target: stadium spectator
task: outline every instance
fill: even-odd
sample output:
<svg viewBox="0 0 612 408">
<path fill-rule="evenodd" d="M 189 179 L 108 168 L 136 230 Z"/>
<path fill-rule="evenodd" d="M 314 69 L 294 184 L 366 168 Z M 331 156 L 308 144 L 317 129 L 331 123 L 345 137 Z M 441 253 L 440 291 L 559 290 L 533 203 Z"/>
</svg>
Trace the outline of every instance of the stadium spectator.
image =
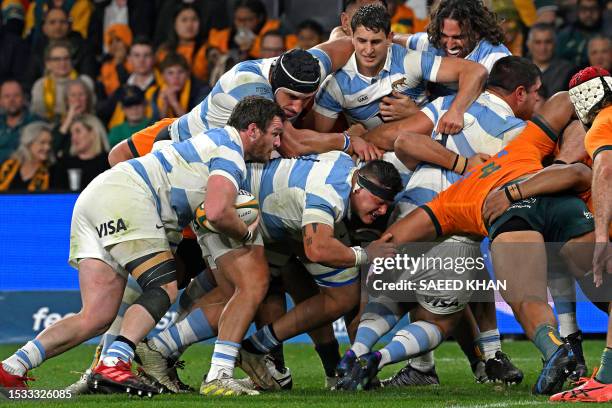
<svg viewBox="0 0 612 408">
<path fill-rule="evenodd" d="M 33 112 L 53 122 L 59 121 L 62 116 L 67 112 L 67 106 L 65 100 L 66 86 L 69 81 L 73 79 L 79 78 L 84 82 L 93 90 L 93 81 L 87 75 L 79 75 L 73 68 L 70 51 L 70 44 L 65 41 L 58 41 L 49 44 L 45 52 L 45 60 L 46 72 L 44 76 L 40 78 L 35 82 L 31 92 L 32 98 L 32 103 L 31 108 Z"/>
<path fill-rule="evenodd" d="M 70 149 L 70 128 L 76 118 L 82 114 L 94 114 L 95 98 L 92 91 L 85 82 L 78 78 L 68 82 L 66 86 L 65 102 L 67 110 L 60 123 L 55 126 L 52 131 L 53 137 L 53 146 L 56 156 L 60 158 L 68 154 Z"/>
<path fill-rule="evenodd" d="M 53 153 L 52 146 L 51 125 L 41 121 L 37 121 L 29 124 L 24 127 L 21 134 L 19 146 L 16 152 L 7 160 L 2 163 L 0 167 L 0 191 L 26 191 L 35 192 L 46 191 L 50 186 L 50 173 L 49 166 L 53 164 L 55 159 Z"/>
<path fill-rule="evenodd" d="M 178 54 L 169 54 L 160 65 L 160 69 L 163 80 L 162 84 L 155 88 L 149 89 L 146 94 L 148 99 L 151 99 L 152 119 L 156 121 L 165 118 L 169 118 L 182 116 L 194 107 L 204 99 L 210 90 L 207 86 L 203 84 L 196 79 L 190 78 L 189 69 L 189 65 L 183 56 Z"/>
<path fill-rule="evenodd" d="M 96 176 L 106 170 L 110 167 L 107 160 L 108 142 L 106 132 L 101 122 L 93 115 L 86 114 L 80 116 L 75 119 L 70 128 L 71 138 L 71 145 L 69 154 L 59 159 L 53 173 L 54 184 L 61 189 L 69 189 L 75 191 L 84 189 Z"/>
<path fill-rule="evenodd" d="M 175 9 L 183 4 L 191 4 L 195 6 L 200 18 L 200 31 L 203 37 L 207 39 L 210 28 L 223 29 L 229 26 L 231 22 L 228 18 L 228 9 L 226 0 L 157 0 L 156 3 L 157 14 L 154 29 L 154 34 L 149 38 L 153 38 L 153 44 L 157 47 L 161 44 L 166 41 L 173 27 L 173 20 L 167 17 L 173 15 Z M 150 0 L 142 0 L 149 4 Z"/>
<path fill-rule="evenodd" d="M 542 73 L 542 87 L 544 87 L 546 99 L 559 91 L 567 90 L 569 80 L 576 71 L 576 68 L 569 62 L 559 58 L 555 58 L 555 30 L 553 26 L 547 24 L 537 23 L 531 29 L 529 33 L 527 44 L 531 59 L 538 67 Z"/>
<path fill-rule="evenodd" d="M 357 10 L 361 7 L 369 4 L 373 4 L 378 3 L 387 7 L 387 2 L 384 0 L 347 0 L 344 4 L 344 10 L 340 16 L 340 21 L 341 25 L 334 28 L 330 34 L 330 40 L 331 40 L 346 36 L 352 36 L 351 25 L 351 21 L 353 16 Z"/>
<path fill-rule="evenodd" d="M 32 46 L 30 52 L 30 60 L 26 76 L 26 85 L 30 87 L 35 80 L 43 76 L 46 65 L 45 56 L 45 50 L 50 42 L 65 41 L 69 43 L 69 48 L 73 63 L 73 65 L 79 73 L 87 75 L 91 78 L 97 78 L 97 65 L 89 43 L 83 39 L 80 33 L 71 30 L 69 17 L 63 9 L 59 8 L 51 8 L 46 13 L 42 29 L 43 36 L 38 40 L 30 39 Z"/>
<path fill-rule="evenodd" d="M 261 39 L 266 32 L 280 29 L 280 22 L 277 20 L 268 20 L 265 5 L 259 0 L 237 0 L 234 7 L 233 26 L 221 30 L 213 29 L 210 30 L 208 42 L 210 47 L 214 47 L 224 54 L 229 53 L 231 50 L 239 56 L 239 60 L 243 60 L 251 58 L 260 58 Z"/>
<path fill-rule="evenodd" d="M 56 8 L 63 10 L 67 18 L 71 21 L 72 29 L 80 34 L 83 38 L 87 38 L 87 31 L 92 11 L 92 3 L 88 0 L 31 0 L 27 10 L 25 24 L 24 37 L 31 36 L 36 42 L 40 38 L 41 30 L 44 32 L 44 26 L 47 12 L 51 9 Z"/>
<path fill-rule="evenodd" d="M 391 30 L 395 33 L 407 34 L 424 31 L 428 22 L 428 19 L 423 20 L 416 18 L 414 11 L 410 7 L 405 4 L 406 2 L 402 0 L 389 0 L 386 5 L 391 16 L 391 24 L 392 22 Z"/>
<path fill-rule="evenodd" d="M 262 37 L 261 44 L 260 58 L 271 58 L 280 56 L 285 50 L 285 40 L 282 34 L 278 30 L 266 32 Z"/>
<path fill-rule="evenodd" d="M 25 12 L 28 0 L 2 0 L 1 5 L 0 14 L 2 18 L 0 25 L 4 26 L 8 32 L 10 32 L 21 37 L 23 32 L 25 21 Z"/>
<path fill-rule="evenodd" d="M 501 21 L 500 25 L 504 34 L 504 44 L 514 56 L 523 56 L 524 52 L 525 41 L 524 32 L 525 28 L 515 8 L 500 10 L 496 12 Z"/>
<path fill-rule="evenodd" d="M 588 47 L 589 66 L 598 66 L 608 71 L 612 70 L 612 41 L 610 38 L 601 36 L 595 36 L 589 40 Z"/>
<path fill-rule="evenodd" d="M 571 62 L 580 68 L 588 65 L 588 59 L 587 44 L 589 39 L 601 33 L 603 27 L 602 20 L 602 10 L 598 0 L 578 0 L 576 4 L 577 20 L 560 31 L 557 37 L 557 56 Z"/>
<path fill-rule="evenodd" d="M 197 10 L 193 4 L 183 4 L 175 10 L 173 28 L 169 34 L 168 40 L 161 45 L 156 54 L 156 60 L 159 65 L 164 60 L 169 53 L 176 53 L 182 55 L 188 63 L 192 74 L 198 79 L 203 81 L 207 79 L 208 70 L 206 54 L 206 49 L 200 29 L 200 18 Z"/>
<path fill-rule="evenodd" d="M 124 24 L 128 26 L 134 37 L 141 37 L 152 38 L 155 23 L 156 7 L 152 7 L 150 0 L 96 0 L 88 29 L 88 37 L 93 48 L 94 55 L 99 56 L 108 51 L 104 46 L 103 35 L 113 24 Z"/>
<path fill-rule="evenodd" d="M 135 39 L 129 51 L 127 60 L 132 70 L 132 71 L 125 84 L 132 85 L 139 87 L 146 94 L 149 89 L 157 87 L 158 83 L 154 69 L 154 53 L 152 44 L 142 37 Z M 124 113 L 119 102 L 123 95 L 123 88 L 120 87 L 106 99 L 99 102 L 96 109 L 97 116 L 110 128 L 123 123 L 125 119 Z"/>
<path fill-rule="evenodd" d="M 17 148 L 19 144 L 20 133 L 24 126 L 38 119 L 38 117 L 30 112 L 27 105 L 23 89 L 19 82 L 15 80 L 7 80 L 0 85 L 0 125 L 0 162 L 5 161 Z"/>
<path fill-rule="evenodd" d="M 25 68 L 28 63 L 28 52 L 29 52 L 27 44 L 22 40 L 20 36 L 10 31 L 7 27 L 0 24 L 0 43 L 2 46 L 0 49 L 0 82 L 14 78 L 20 80 L 25 80 Z"/>
<path fill-rule="evenodd" d="M 287 49 L 298 48 L 307 50 L 325 41 L 323 27 L 317 22 L 313 20 L 303 20 L 297 27 L 296 34 L 288 36 L 286 40 Z"/>
<path fill-rule="evenodd" d="M 130 73 L 130 68 L 127 62 L 127 54 L 132 42 L 132 33 L 128 26 L 124 24 L 114 24 L 107 29 L 104 36 L 104 40 L 107 50 L 105 61 L 101 66 L 99 80 L 102 85 L 104 97 L 107 97 L 117 90 L 121 85 L 127 81 Z"/>
<path fill-rule="evenodd" d="M 123 140 L 127 139 L 135 133 L 145 128 L 151 123 L 150 119 L 145 116 L 146 106 L 144 93 L 136 86 L 126 85 L 121 101 L 122 108 L 125 115 L 125 121 L 111 129 L 108 137 L 110 148 Z"/>
</svg>

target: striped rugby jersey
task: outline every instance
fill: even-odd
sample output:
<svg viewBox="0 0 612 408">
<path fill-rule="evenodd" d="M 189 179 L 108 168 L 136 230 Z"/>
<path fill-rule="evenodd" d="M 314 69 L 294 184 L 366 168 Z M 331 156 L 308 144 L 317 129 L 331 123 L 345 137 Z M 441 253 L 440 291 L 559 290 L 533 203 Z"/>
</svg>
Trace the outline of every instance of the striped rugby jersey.
<svg viewBox="0 0 612 408">
<path fill-rule="evenodd" d="M 269 75 L 271 67 L 278 57 L 240 62 L 223 75 L 217 82 L 208 96 L 188 113 L 182 116 L 170 125 L 170 133 L 173 141 L 182 141 L 209 129 L 222 127 L 226 125 L 235 106 L 240 100 L 247 96 L 260 96 L 272 100 L 274 99 L 272 87 L 269 81 Z M 313 48 L 307 51 L 318 59 L 321 70 L 321 82 L 330 73 L 332 64 L 328 55 L 320 49 Z"/>
<path fill-rule="evenodd" d="M 509 105 L 499 97 L 488 92 L 484 92 L 468 109 L 464 115 L 464 128 L 459 134 L 444 136 L 433 131 L 432 138 L 445 145 L 448 149 L 465 157 L 470 157 L 477 153 L 492 155 L 498 152 L 523 131 L 526 124 L 524 120 L 515 117 L 513 112 Z M 409 202 L 418 206 L 427 203 L 460 178 L 461 176 L 449 170 L 429 164 L 420 164 L 414 172 L 400 200 Z M 422 112 L 426 114 L 434 124 L 434 130 L 439 118 L 447 111 L 455 97 L 451 95 L 437 99 L 423 108 Z"/>
<path fill-rule="evenodd" d="M 218 175 L 228 178 L 237 188 L 245 182 L 246 172 L 243 147 L 238 131 L 231 127 L 227 126 L 223 128 L 210 130 L 184 142 L 170 144 L 144 156 L 121 163 L 109 171 L 121 170 L 132 174 L 142 187 L 150 191 L 155 201 L 158 213 L 166 229 L 180 231 L 193 220 L 195 209 L 205 200 L 208 178 L 212 175 Z"/>
<path fill-rule="evenodd" d="M 390 95 L 392 91 L 396 90 L 410 97 L 420 106 L 426 103 L 425 81 L 436 81 L 436 76 L 442 59 L 434 54 L 407 50 L 401 46 L 393 44 L 389 49 L 384 66 L 378 75 L 372 78 L 359 73 L 355 54 L 352 55 L 346 65 L 328 77 L 319 90 L 315 99 L 314 110 L 325 117 L 336 119 L 343 111 L 350 124 L 358 122 L 371 129 L 383 123 L 379 113 L 379 103 L 384 96 Z"/>
<path fill-rule="evenodd" d="M 352 175 L 356 168 L 350 156 L 338 151 L 289 159 L 273 159 L 268 164 L 254 163 L 247 164 L 247 178 L 243 188 L 255 195 L 259 202 L 261 221 L 260 225 L 263 234 L 264 242 L 277 242 L 289 238 L 302 242 L 302 229 L 305 225 L 316 222 L 333 226 L 344 218 L 349 210 Z"/>
</svg>

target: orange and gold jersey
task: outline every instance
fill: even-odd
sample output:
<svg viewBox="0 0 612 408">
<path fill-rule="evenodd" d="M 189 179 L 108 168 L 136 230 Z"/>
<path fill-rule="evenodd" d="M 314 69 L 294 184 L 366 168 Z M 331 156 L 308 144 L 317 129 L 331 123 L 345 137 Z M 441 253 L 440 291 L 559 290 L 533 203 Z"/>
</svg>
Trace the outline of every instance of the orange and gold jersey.
<svg viewBox="0 0 612 408">
<path fill-rule="evenodd" d="M 585 147 L 587 152 L 592 159 L 595 159 L 596 155 L 602 151 L 607 150 L 612 150 L 612 106 L 609 106 L 599 112 L 591 127 L 588 131 L 585 138 Z"/>
<path fill-rule="evenodd" d="M 491 191 L 521 177 L 538 171 L 543 168 L 541 162 L 544 157 L 552 153 L 556 145 L 557 137 L 546 125 L 537 119 L 528 122 L 525 130 L 495 156 L 468 172 L 459 180 L 437 196 L 434 200 L 422 207 L 431 217 L 439 236 L 457 233 L 487 236 L 487 231 L 482 218 L 482 207 L 487 196 Z"/>
</svg>

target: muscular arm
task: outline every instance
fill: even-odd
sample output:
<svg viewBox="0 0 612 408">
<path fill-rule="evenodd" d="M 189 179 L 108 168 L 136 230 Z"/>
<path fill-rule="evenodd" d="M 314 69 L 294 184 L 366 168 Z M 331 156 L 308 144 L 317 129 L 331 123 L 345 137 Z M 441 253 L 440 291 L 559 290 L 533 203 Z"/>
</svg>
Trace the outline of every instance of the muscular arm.
<svg viewBox="0 0 612 408">
<path fill-rule="evenodd" d="M 339 69 L 347 63 L 354 50 L 351 37 L 343 37 L 322 43 L 314 47 L 323 51 L 328 55 L 331 61 L 331 73 Z"/>
<path fill-rule="evenodd" d="M 211 225 L 221 233 L 239 241 L 247 234 L 247 226 L 239 217 L 234 206 L 237 194 L 236 186 L 225 177 L 217 175 L 213 175 L 208 179 L 207 188 L 207 194 L 204 203 L 204 207 L 207 218 Z"/>
<path fill-rule="evenodd" d="M 595 224 L 595 234 L 596 242 L 605 243 L 609 241 L 609 228 L 612 221 L 612 184 L 610 181 L 612 178 L 612 150 L 605 150 L 596 155 L 593 167 L 593 175 L 592 192 L 594 208 Z"/>
<path fill-rule="evenodd" d="M 398 135 L 410 132 L 429 135 L 433 130 L 434 125 L 427 115 L 420 111 L 411 117 L 389 123 L 383 124 L 369 131 L 362 136 L 363 139 L 373 144 L 379 148 L 388 151 L 393 151 L 395 142 Z"/>
<path fill-rule="evenodd" d="M 404 163 L 408 168 L 413 169 L 419 162 L 425 162 L 433 164 L 449 170 L 453 170 L 456 162 L 459 166 L 458 172 L 467 170 L 487 160 L 489 156 L 482 154 L 477 154 L 469 158 L 460 156 L 429 137 L 429 136 L 412 132 L 405 132 L 396 139 L 394 150 L 398 159 Z M 467 162 L 464 167 L 463 161 L 459 162 L 459 158 L 465 159 Z"/>
<path fill-rule="evenodd" d="M 468 108 L 478 97 L 481 93 L 485 82 L 488 76 L 488 72 L 484 66 L 478 63 L 459 58 L 443 58 L 436 78 L 436 82 L 458 82 L 458 91 L 456 96 L 448 110 L 439 120 L 437 126 L 437 131 L 441 133 L 454 134 L 459 132 L 463 127 L 463 115 Z"/>
<path fill-rule="evenodd" d="M 395 44 L 399 45 L 406 48 L 407 42 L 411 34 L 394 34 L 392 41 Z"/>
<path fill-rule="evenodd" d="M 108 161 L 111 167 L 112 167 L 121 162 L 132 159 L 134 157 L 128 145 L 128 140 L 123 140 L 112 148 L 108 155 Z"/>
<path fill-rule="evenodd" d="M 536 173 L 528 179 L 518 183 L 521 197 L 526 198 L 542 195 L 553 194 L 566 191 L 581 192 L 590 188 L 591 182 L 591 171 L 589 167 L 580 163 L 565 165 L 556 164 L 543 169 Z M 505 212 L 511 204 L 503 188 L 491 192 L 485 200 L 482 213 L 484 221 L 489 225 Z"/>
<path fill-rule="evenodd" d="M 555 134 L 559 134 L 572 120 L 576 118 L 574 108 L 571 102 L 567 91 L 557 93 L 547 100 L 541 108 L 535 117 L 545 122 L 545 123 Z"/>
<path fill-rule="evenodd" d="M 334 237 L 334 228 L 326 224 L 318 223 L 312 223 L 303 227 L 303 244 L 306 257 L 312 262 L 319 263 L 329 267 L 338 268 L 343 268 L 355 266 L 355 254 L 351 248 L 345 245 Z"/>
<path fill-rule="evenodd" d="M 334 150 L 342 150 L 344 143 L 344 136 L 340 133 L 321 133 L 308 129 L 297 129 L 290 124 L 287 120 L 284 126 L 284 131 L 281 140 L 281 147 L 277 150 L 285 157 L 293 157 L 315 153 L 322 153 Z"/>
</svg>

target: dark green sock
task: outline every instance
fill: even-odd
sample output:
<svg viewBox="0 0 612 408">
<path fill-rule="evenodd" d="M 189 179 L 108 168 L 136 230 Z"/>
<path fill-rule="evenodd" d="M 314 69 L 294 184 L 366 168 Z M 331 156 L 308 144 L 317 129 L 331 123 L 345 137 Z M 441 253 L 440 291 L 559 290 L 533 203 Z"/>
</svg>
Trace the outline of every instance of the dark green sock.
<svg viewBox="0 0 612 408">
<path fill-rule="evenodd" d="M 598 382 L 605 384 L 612 384 L 612 348 L 606 347 L 602 353 L 601 364 L 599 369 L 595 377 Z"/>
<path fill-rule="evenodd" d="M 544 324 L 537 327 L 535 333 L 534 339 L 533 341 L 536 346 L 541 352 L 546 360 L 550 359 L 550 358 L 557 350 L 563 343 L 560 339 L 560 336 L 556 328 L 546 324 Z"/>
</svg>

